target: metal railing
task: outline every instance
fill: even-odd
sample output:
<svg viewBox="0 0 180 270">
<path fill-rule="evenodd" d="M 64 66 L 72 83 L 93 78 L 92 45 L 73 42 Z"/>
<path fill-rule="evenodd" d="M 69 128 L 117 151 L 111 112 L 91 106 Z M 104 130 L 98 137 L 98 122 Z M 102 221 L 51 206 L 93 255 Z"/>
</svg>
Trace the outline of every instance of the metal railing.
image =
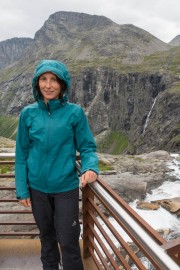
<svg viewBox="0 0 180 270">
<path fill-rule="evenodd" d="M 18 200 L 16 198 L 15 191 L 14 176 L 14 172 L 10 173 L 0 173 L 0 181 L 1 179 L 0 190 L 1 194 L 0 199 L 0 229 L 1 227 L 0 233 L 0 237 L 17 237 L 15 236 L 22 237 L 26 236 L 33 237 L 40 235 L 36 225 L 36 224 L 32 215 L 32 211 L 23 207 L 18 204 Z M 13 167 L 14 163 L 15 153 L 0 153 L 0 169 L 5 166 Z M 26 228 L 28 229 L 24 230 L 25 226 Z"/>
<path fill-rule="evenodd" d="M 98 178 L 97 181 L 88 185 L 82 189 L 83 221 L 83 254 L 84 258 L 92 257 L 96 265 L 98 270 L 125 269 L 138 269 L 143 270 L 148 269 L 171 270 L 178 270 L 180 263 L 180 238 L 168 242 L 136 213 L 131 207 L 108 186 L 102 179 Z M 38 231 L 21 231 L 20 229 L 15 231 L 0 231 L 0 237 L 12 237 L 29 236 L 34 237 L 38 235 Z M 15 198 L 14 183 L 10 181 L 11 185 L 0 185 L 0 191 L 8 190 L 12 192 L 13 198 L 4 197 L 0 199 L 0 203 L 17 202 Z M 31 214 L 31 210 L 3 209 L 0 208 L 0 215 L 13 215 Z M 30 225 L 35 225 L 34 220 L 28 221 L 21 220 L 15 221 L 2 221 L 1 218 L 0 225 L 6 227 L 13 225 Z M 0 153 L 0 165 L 13 165 L 14 161 L 8 159 L 14 158 L 14 154 L 4 154 Z M 0 179 L 9 179 L 14 178 L 14 173 L 9 174 L 0 174 Z M 126 237 L 123 236 L 125 231 Z M 80 170 L 79 164 L 77 167 Z"/>
<path fill-rule="evenodd" d="M 84 255 L 85 257 L 92 256 L 96 264 L 98 269 L 148 269 L 171 270 L 175 270 L 179 269 L 180 259 L 180 238 L 170 242 L 169 243 L 164 239 L 148 224 L 106 184 L 102 179 L 98 179 L 97 181 L 87 186 L 83 193 L 83 224 Z M 117 225 L 113 226 L 108 217 L 99 208 L 100 202 L 109 214 L 116 221 Z M 125 241 L 119 232 L 119 226 L 131 237 L 131 244 Z M 113 234 L 113 239 L 109 237 L 108 233 L 106 232 L 107 228 Z M 106 225 L 106 229 L 102 225 L 102 221 Z M 168 250 L 167 246 L 171 247 L 171 250 Z M 114 242 L 118 243 L 118 246 L 114 244 Z"/>
</svg>

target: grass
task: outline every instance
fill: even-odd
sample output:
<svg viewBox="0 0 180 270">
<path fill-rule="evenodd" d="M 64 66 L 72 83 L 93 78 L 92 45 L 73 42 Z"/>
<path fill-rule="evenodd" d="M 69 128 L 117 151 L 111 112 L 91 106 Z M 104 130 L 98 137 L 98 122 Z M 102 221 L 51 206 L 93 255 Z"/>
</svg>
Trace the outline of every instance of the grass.
<svg viewBox="0 0 180 270">
<path fill-rule="evenodd" d="M 180 146 L 180 135 L 175 136 L 172 140 L 171 138 L 171 140 L 173 147 L 177 147 Z"/>
<path fill-rule="evenodd" d="M 179 96 L 180 94 L 180 82 L 179 82 L 174 85 L 169 89 L 168 88 L 168 93 L 175 94 Z"/>
<path fill-rule="evenodd" d="M 0 174 L 4 174 L 9 172 L 13 170 L 14 166 L 10 165 L 5 165 L 1 167 L 0 170 Z"/>
<path fill-rule="evenodd" d="M 106 171 L 113 170 L 113 167 L 111 165 L 107 164 L 106 164 L 102 161 L 100 159 L 98 166 L 99 164 L 99 170 L 102 171 Z"/>
<path fill-rule="evenodd" d="M 112 131 L 109 134 L 98 143 L 98 152 L 105 153 L 110 153 L 114 155 L 117 155 L 123 153 L 128 146 L 128 140 L 126 136 L 121 133 L 116 132 Z"/>
<path fill-rule="evenodd" d="M 15 140 L 17 128 L 18 122 L 18 117 L 9 116 L 1 115 L 0 116 L 0 136 L 3 137 Z"/>
</svg>

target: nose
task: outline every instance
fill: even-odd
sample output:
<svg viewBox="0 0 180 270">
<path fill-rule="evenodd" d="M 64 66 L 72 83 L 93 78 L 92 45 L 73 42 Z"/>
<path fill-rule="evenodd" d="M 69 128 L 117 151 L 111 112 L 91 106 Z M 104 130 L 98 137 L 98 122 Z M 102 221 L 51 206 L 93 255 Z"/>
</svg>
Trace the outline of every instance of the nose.
<svg viewBox="0 0 180 270">
<path fill-rule="evenodd" d="M 49 80 L 46 81 L 46 86 L 47 88 L 51 87 L 51 81 Z"/>
</svg>

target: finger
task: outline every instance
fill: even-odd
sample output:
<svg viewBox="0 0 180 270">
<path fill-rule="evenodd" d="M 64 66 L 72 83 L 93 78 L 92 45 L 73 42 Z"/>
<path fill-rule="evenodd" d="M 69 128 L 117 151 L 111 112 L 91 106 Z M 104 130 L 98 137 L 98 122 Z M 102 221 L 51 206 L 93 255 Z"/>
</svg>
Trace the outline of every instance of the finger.
<svg viewBox="0 0 180 270">
<path fill-rule="evenodd" d="M 87 171 L 85 175 L 85 178 L 88 183 L 94 182 L 97 178 L 97 174 L 95 172 L 91 171 Z"/>
<path fill-rule="evenodd" d="M 84 188 L 87 183 L 86 178 L 85 180 L 85 175 L 83 174 L 81 178 L 81 182 L 82 188 L 83 186 Z"/>
<path fill-rule="evenodd" d="M 27 199 L 22 200 L 18 201 L 25 207 L 28 207 L 29 205 L 27 201 Z"/>
<path fill-rule="evenodd" d="M 19 203 L 26 207 L 27 205 L 26 204 L 26 200 L 22 200 L 18 201 L 21 202 Z"/>
<path fill-rule="evenodd" d="M 27 204 L 30 208 L 31 204 L 31 201 L 29 197 L 27 200 Z"/>
</svg>

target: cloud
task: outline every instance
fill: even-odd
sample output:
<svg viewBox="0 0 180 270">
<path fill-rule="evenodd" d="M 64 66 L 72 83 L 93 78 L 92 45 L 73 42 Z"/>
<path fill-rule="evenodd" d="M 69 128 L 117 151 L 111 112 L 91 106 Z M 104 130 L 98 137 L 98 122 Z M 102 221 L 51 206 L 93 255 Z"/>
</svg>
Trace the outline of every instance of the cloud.
<svg viewBox="0 0 180 270">
<path fill-rule="evenodd" d="M 105 16 L 119 24 L 133 24 L 149 32 L 163 41 L 167 42 L 174 38 L 176 35 L 180 34 L 180 22 L 179 17 L 180 1 L 178 0 L 169 1 L 159 0 L 153 0 L 149 1 L 139 0 L 94 0 L 89 1 L 79 0 L 74 1 L 72 0 L 52 0 L 44 2 L 44 0 L 33 0 L 29 1 L 19 0 L 8 0 L 0 2 L 0 22 L 1 26 L 0 31 L 0 41 L 10 38 L 17 37 L 34 37 L 35 32 L 39 30 L 50 15 L 58 11 L 67 11 L 82 12 L 94 15 L 101 15 Z"/>
</svg>

